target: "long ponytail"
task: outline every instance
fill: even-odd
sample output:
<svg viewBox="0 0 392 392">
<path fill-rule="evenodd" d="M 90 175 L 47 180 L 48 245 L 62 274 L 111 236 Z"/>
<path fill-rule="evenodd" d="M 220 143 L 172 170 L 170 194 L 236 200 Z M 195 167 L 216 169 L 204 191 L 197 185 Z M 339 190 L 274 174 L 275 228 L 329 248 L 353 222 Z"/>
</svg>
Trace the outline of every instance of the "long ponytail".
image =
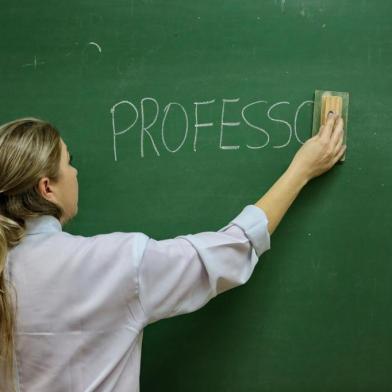
<svg viewBox="0 0 392 392">
<path fill-rule="evenodd" d="M 14 368 L 15 332 L 17 320 L 17 294 L 12 285 L 12 279 L 9 279 L 9 267 L 7 261 L 9 251 L 23 240 L 25 233 L 25 219 L 45 215 L 51 215 L 59 219 L 63 212 L 61 208 L 42 197 L 38 191 L 38 181 L 45 176 L 57 180 L 59 173 L 61 150 L 60 134 L 50 123 L 34 118 L 23 118 L 0 126 L 0 364 L 1 368 L 0 379 L 7 390 L 15 390 L 13 381 L 16 369 Z"/>
<path fill-rule="evenodd" d="M 6 268 L 7 252 L 9 247 L 17 245 L 23 237 L 24 233 L 24 228 L 14 221 L 4 216 L 0 215 L 0 313 L 1 317 L 0 328 L 0 349 L 3 366 L 4 378 L 8 383 L 12 385 L 13 374 L 14 352 L 14 332 L 15 320 L 16 294 L 7 276 Z"/>
</svg>

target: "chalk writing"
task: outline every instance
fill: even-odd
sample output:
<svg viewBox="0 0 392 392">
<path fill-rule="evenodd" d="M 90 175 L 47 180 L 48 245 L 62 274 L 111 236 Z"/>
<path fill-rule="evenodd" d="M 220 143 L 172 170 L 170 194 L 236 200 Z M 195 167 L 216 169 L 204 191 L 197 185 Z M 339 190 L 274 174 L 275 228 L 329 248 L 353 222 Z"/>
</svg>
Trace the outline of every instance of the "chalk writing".
<svg viewBox="0 0 392 392">
<path fill-rule="evenodd" d="M 228 112 L 230 108 L 238 106 L 240 98 L 224 98 L 220 100 L 215 99 L 193 102 L 194 111 L 190 111 L 181 103 L 172 101 L 166 104 L 162 110 L 158 101 L 151 97 L 143 97 L 137 105 L 129 100 L 123 100 L 114 104 L 110 110 L 112 122 L 112 128 L 114 160 L 118 162 L 118 138 L 132 130 L 140 133 L 140 157 L 145 158 L 145 146 L 146 142 L 151 145 L 157 157 L 161 156 L 160 143 L 161 140 L 163 149 L 170 153 L 177 153 L 183 148 L 190 135 L 190 125 L 192 121 L 194 131 L 192 144 L 194 153 L 198 151 L 199 132 L 214 132 L 218 128 L 219 136 L 219 143 L 216 147 L 221 150 L 240 150 L 241 135 L 245 128 L 257 132 L 261 137 L 261 141 L 257 145 L 245 144 L 246 149 L 257 150 L 270 146 L 275 149 L 284 149 L 294 140 L 302 145 L 304 141 L 299 137 L 298 126 L 300 113 L 307 106 L 312 105 L 313 101 L 308 100 L 301 103 L 296 107 L 292 121 L 287 118 L 282 118 L 278 110 L 283 107 L 290 108 L 291 103 L 287 101 L 279 101 L 272 104 L 265 100 L 259 100 L 248 103 L 242 107 L 240 118 L 236 118 Z M 262 113 L 273 125 L 274 129 L 278 128 L 284 136 L 284 143 L 277 145 L 271 142 L 271 132 L 264 127 L 260 126 L 259 117 Z M 224 143 L 225 132 L 232 129 L 231 136 L 238 135 L 235 145 Z M 168 137 L 171 130 L 176 135 L 181 134 L 178 145 L 168 145 Z M 220 109 L 220 118 L 217 125 L 210 117 L 212 110 L 216 108 Z M 117 124 L 124 122 L 124 112 L 130 119 L 126 126 L 121 127 Z M 258 121 L 254 121 L 256 113 Z M 156 137 L 160 134 L 160 142 Z M 193 112 L 193 118 L 189 115 Z M 148 105 L 148 116 L 146 109 Z"/>
</svg>

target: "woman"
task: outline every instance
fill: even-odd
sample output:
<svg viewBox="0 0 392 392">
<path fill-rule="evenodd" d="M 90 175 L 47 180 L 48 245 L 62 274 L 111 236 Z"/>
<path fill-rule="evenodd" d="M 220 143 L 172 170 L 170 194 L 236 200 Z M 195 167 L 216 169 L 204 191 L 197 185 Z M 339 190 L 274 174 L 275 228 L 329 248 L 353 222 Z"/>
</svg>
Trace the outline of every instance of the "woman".
<svg viewBox="0 0 392 392">
<path fill-rule="evenodd" d="M 78 200 L 77 170 L 73 167 L 67 147 L 55 128 L 47 122 L 32 118 L 16 120 L 0 127 L 0 351 L 4 372 L 2 389 L 34 392 L 79 391 L 138 391 L 143 327 L 157 320 L 196 310 L 217 294 L 246 282 L 252 273 L 260 255 L 270 247 L 270 236 L 302 188 L 308 181 L 330 169 L 344 154 L 342 119 L 331 113 L 326 125 L 299 149 L 288 169 L 265 195 L 254 205 L 249 205 L 225 227 L 218 231 L 178 237 L 158 242 L 141 233 L 113 233 L 91 237 L 75 236 L 62 231 L 62 226 L 76 215 Z"/>
</svg>

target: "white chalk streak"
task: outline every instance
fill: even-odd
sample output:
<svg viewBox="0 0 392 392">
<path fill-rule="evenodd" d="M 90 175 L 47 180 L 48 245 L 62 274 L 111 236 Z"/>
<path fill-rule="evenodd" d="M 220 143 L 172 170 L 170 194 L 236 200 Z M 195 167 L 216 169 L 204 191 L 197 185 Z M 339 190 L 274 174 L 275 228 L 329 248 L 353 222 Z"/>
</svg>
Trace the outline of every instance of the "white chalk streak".
<svg viewBox="0 0 392 392">
<path fill-rule="evenodd" d="M 151 134 L 148 130 L 149 129 L 154 125 L 158 118 L 159 112 L 159 104 L 157 100 L 153 98 L 149 97 L 146 97 L 141 100 L 141 157 L 144 158 L 144 136 L 146 133 L 149 137 L 152 143 L 154 149 L 157 155 L 160 156 L 160 154 L 157 148 L 153 138 Z M 152 122 L 147 126 L 145 124 L 145 117 L 144 102 L 147 102 L 145 101 L 149 101 L 151 102 L 155 105 L 156 111 L 155 116 Z"/>
<path fill-rule="evenodd" d="M 220 149 L 227 150 L 235 150 L 240 148 L 240 146 L 238 145 L 225 146 L 222 144 L 223 140 L 223 130 L 225 126 L 235 127 L 240 125 L 240 122 L 225 122 L 224 120 L 225 106 L 226 103 L 234 103 L 239 102 L 239 98 L 234 98 L 236 99 L 223 99 L 222 102 L 221 122 L 220 137 Z"/>
<path fill-rule="evenodd" d="M 292 126 L 286 121 L 279 119 L 273 118 L 271 115 L 271 110 L 280 105 L 289 105 L 290 103 L 286 101 L 282 101 L 284 102 L 278 102 L 271 106 L 268 111 L 267 114 L 268 118 L 272 121 L 284 124 L 288 127 L 290 132 L 289 135 L 288 141 L 285 144 L 277 146 L 273 146 L 273 148 L 283 148 L 287 146 L 290 142 L 292 137 Z"/>
<path fill-rule="evenodd" d="M 23 64 L 22 67 L 26 67 L 30 66 L 34 67 L 35 70 L 39 64 L 40 65 L 45 64 L 45 62 L 40 61 L 42 62 L 37 61 L 37 57 L 35 55 L 34 57 L 34 62 L 32 63 Z"/>
<path fill-rule="evenodd" d="M 89 42 L 88 45 L 92 45 L 96 47 L 97 47 L 97 48 L 101 54 L 102 52 L 102 50 L 100 45 L 95 42 Z"/>
<path fill-rule="evenodd" d="M 114 158 L 116 162 L 117 160 L 117 151 L 116 138 L 117 136 L 125 133 L 134 126 L 138 118 L 138 111 L 134 104 L 133 103 L 126 100 L 124 100 L 115 104 L 110 110 L 112 117 L 112 124 L 113 140 Z M 117 106 L 122 105 L 124 104 L 129 105 L 135 112 L 136 116 L 134 122 L 128 127 L 124 130 L 117 132 L 115 121 L 115 113 Z"/>
<path fill-rule="evenodd" d="M 169 152 L 174 153 L 176 152 L 182 147 L 186 140 L 188 133 L 189 125 L 188 116 L 184 106 L 176 102 L 170 102 L 164 109 L 164 116 L 162 122 L 162 141 L 165 147 Z M 174 150 L 172 150 L 168 147 L 164 134 L 165 125 L 166 119 L 170 109 L 170 107 L 175 105 L 177 106 L 183 111 L 184 115 L 186 127 L 185 128 L 185 133 L 182 141 L 178 147 Z"/>
<path fill-rule="evenodd" d="M 250 149 L 258 149 L 263 148 L 268 145 L 270 138 L 269 134 L 266 131 L 266 130 L 251 123 L 248 120 L 245 116 L 245 111 L 252 106 L 260 103 L 264 103 L 267 104 L 268 102 L 264 100 L 260 100 L 251 103 L 245 106 L 242 110 L 242 117 L 246 123 L 247 125 L 260 131 L 266 135 L 267 139 L 265 143 L 263 145 L 259 146 L 255 146 L 245 145 Z"/>
<path fill-rule="evenodd" d="M 211 104 L 215 102 L 215 99 L 212 99 L 212 100 L 200 102 L 194 102 L 195 108 L 195 123 L 194 128 L 195 126 L 195 131 L 193 147 L 193 151 L 197 152 L 197 146 L 196 148 L 198 133 L 198 128 L 205 127 L 211 127 L 213 126 L 213 122 L 207 123 L 199 123 L 198 120 L 198 106 L 202 105 L 206 105 Z"/>
<path fill-rule="evenodd" d="M 308 104 L 312 104 L 315 102 L 307 100 L 309 101 L 304 101 L 297 109 L 295 116 L 294 123 L 294 134 L 296 138 L 299 143 L 304 144 L 304 142 L 299 138 L 297 130 L 297 122 L 299 113 L 302 108 L 303 107 Z"/>
</svg>

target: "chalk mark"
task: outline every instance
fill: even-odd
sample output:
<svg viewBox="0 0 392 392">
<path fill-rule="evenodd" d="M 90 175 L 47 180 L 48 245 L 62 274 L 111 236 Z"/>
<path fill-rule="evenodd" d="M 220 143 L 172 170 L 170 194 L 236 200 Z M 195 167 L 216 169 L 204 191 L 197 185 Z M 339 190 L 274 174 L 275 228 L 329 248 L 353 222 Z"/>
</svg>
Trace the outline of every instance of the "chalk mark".
<svg viewBox="0 0 392 392">
<path fill-rule="evenodd" d="M 98 48 L 96 49 L 98 49 L 100 53 L 102 53 L 102 49 L 101 49 L 100 45 L 95 42 L 92 42 L 92 41 L 88 43 L 88 45 L 92 45 L 96 47 Z"/>
<path fill-rule="evenodd" d="M 37 56 L 34 56 L 34 62 L 32 63 L 27 63 L 22 65 L 22 67 L 26 67 L 30 66 L 34 67 L 35 70 L 39 65 L 45 64 L 46 63 L 42 61 L 38 61 L 37 58 Z"/>
</svg>

